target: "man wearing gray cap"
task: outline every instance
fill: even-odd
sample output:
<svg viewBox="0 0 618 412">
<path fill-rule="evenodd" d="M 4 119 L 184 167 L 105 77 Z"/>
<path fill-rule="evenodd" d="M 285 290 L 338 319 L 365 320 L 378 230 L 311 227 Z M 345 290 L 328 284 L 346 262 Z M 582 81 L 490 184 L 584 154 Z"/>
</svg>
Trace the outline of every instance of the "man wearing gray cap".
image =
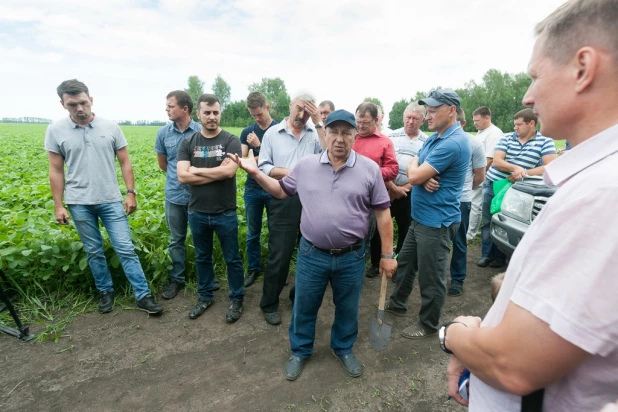
<svg viewBox="0 0 618 412">
<path fill-rule="evenodd" d="M 342 362 L 345 372 L 352 377 L 360 377 L 362 370 L 352 351 L 358 332 L 358 313 L 365 266 L 365 248 L 364 239 L 368 232 L 370 212 L 374 211 L 382 243 L 381 271 L 390 277 L 398 266 L 393 251 L 393 227 L 389 209 L 390 203 L 380 170 L 376 163 L 352 150 L 356 132 L 355 116 L 350 112 L 339 110 L 329 114 L 326 124 L 326 150 L 321 154 L 309 155 L 299 159 L 292 171 L 279 181 L 258 170 L 253 159 L 242 159 L 237 156 L 229 155 L 267 191 L 276 198 L 284 199 L 290 196 L 298 196 L 303 205 L 300 229 L 302 236 L 298 249 L 296 277 L 296 293 L 289 333 L 292 354 L 286 363 L 285 378 L 293 381 L 300 375 L 305 361 L 313 352 L 317 316 L 328 282 L 332 285 L 335 316 L 331 331 L 331 347 L 335 356 Z"/>
<path fill-rule="evenodd" d="M 470 144 L 467 136 L 456 118 L 456 111 L 460 104 L 459 96 L 449 88 L 431 92 L 427 98 L 420 100 L 419 104 L 427 106 L 427 120 L 429 129 L 436 132 L 426 140 L 419 153 L 408 163 L 407 174 L 410 183 L 415 186 L 412 192 L 412 222 L 407 234 L 398 259 L 397 283 L 385 310 L 395 314 L 405 314 L 407 310 L 407 300 L 412 290 L 417 268 L 421 299 L 421 306 L 418 323 L 407 328 L 402 332 L 403 336 L 411 339 L 420 338 L 437 332 L 442 308 L 444 304 L 446 292 L 446 266 L 451 245 L 461 220 L 460 209 L 460 200 L 471 154 Z"/>
</svg>

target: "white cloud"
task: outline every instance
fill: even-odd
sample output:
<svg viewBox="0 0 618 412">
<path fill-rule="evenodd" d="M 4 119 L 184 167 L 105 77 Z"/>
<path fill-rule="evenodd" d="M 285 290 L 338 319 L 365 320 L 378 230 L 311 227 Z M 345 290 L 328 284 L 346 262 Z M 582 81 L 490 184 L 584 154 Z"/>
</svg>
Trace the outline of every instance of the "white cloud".
<svg viewBox="0 0 618 412">
<path fill-rule="evenodd" d="M 64 115 L 53 91 L 62 80 L 77 77 L 87 83 L 95 100 L 96 111 L 105 117 L 116 119 L 165 119 L 164 97 L 170 90 L 185 87 L 187 76 L 197 74 L 209 88 L 218 72 L 232 85 L 232 98 L 237 101 L 246 97 L 248 85 L 265 77 L 282 77 L 290 93 L 301 88 L 309 89 L 320 99 L 332 99 L 338 108 L 354 109 L 365 96 L 379 97 L 388 111 L 395 101 L 438 85 L 455 88 L 472 79 L 479 80 L 490 67 L 509 72 L 525 71 L 531 50 L 534 25 L 564 1 L 507 0 L 498 3 L 489 0 L 413 2 L 401 0 L 376 2 L 372 0 L 341 1 L 315 0 L 310 3 L 287 0 L 184 1 L 162 0 L 157 3 L 139 0 L 110 0 L 103 2 L 86 2 L 74 0 L 24 0 L 17 4 L 0 6 L 0 56 L 0 86 L 4 96 L 12 96 L 0 102 L 0 116 L 35 116 L 57 118 Z M 32 105 L 32 96 L 39 96 L 37 105 Z"/>
</svg>

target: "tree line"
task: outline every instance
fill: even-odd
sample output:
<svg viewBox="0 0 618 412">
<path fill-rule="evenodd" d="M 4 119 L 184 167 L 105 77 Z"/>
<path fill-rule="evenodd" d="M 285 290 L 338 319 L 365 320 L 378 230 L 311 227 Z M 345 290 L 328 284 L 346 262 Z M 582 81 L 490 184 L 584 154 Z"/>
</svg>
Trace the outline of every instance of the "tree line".
<svg viewBox="0 0 618 412">
<path fill-rule="evenodd" d="M 472 121 L 472 112 L 480 106 L 488 106 L 492 112 L 492 122 L 505 132 L 512 130 L 513 125 L 512 116 L 523 108 L 521 101 L 531 82 L 530 77 L 524 73 L 511 74 L 494 69 L 490 69 L 484 75 L 481 82 L 469 81 L 461 88 L 455 89 L 461 99 L 462 105 L 468 120 L 465 130 L 469 132 L 476 131 Z M 221 126 L 229 127 L 246 127 L 254 122 L 247 110 L 244 100 L 231 102 L 231 86 L 218 74 L 212 84 L 211 92 L 220 99 L 222 108 Z M 253 83 L 248 88 L 248 92 L 260 91 L 265 95 L 271 106 L 271 116 L 279 121 L 289 115 L 290 96 L 287 91 L 284 81 L 280 77 L 274 78 L 262 78 L 260 82 Z M 389 128 L 396 129 L 403 127 L 403 112 L 409 103 L 426 97 L 430 90 L 417 92 L 414 96 L 401 99 L 394 103 L 389 113 Z M 204 82 L 196 75 L 188 77 L 188 86 L 185 90 L 190 94 L 195 102 L 204 91 Z M 370 101 L 377 104 L 386 112 L 379 98 L 373 97 L 367 97 L 364 101 Z M 442 88 L 438 86 L 431 90 Z"/>
</svg>

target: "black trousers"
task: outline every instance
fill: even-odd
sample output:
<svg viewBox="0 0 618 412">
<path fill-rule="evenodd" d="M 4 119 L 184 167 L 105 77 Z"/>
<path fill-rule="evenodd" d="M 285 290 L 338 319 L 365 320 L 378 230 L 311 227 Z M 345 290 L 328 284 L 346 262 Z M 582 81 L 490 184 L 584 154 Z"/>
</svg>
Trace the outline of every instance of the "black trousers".
<svg viewBox="0 0 618 412">
<path fill-rule="evenodd" d="M 396 253 L 400 253 L 402 246 L 411 223 L 411 200 L 410 193 L 407 197 L 393 200 L 390 208 L 391 216 L 394 217 L 398 228 L 398 232 L 397 245 L 395 251 Z M 376 230 L 371 240 L 370 251 L 372 267 L 379 267 L 379 263 L 381 254 L 381 239 L 378 231 Z"/>
<path fill-rule="evenodd" d="M 269 238 L 268 242 L 269 252 L 264 273 L 263 293 L 260 304 L 262 311 L 266 313 L 277 312 L 279 303 L 279 296 L 284 287 L 289 272 L 289 268 L 298 237 L 302 207 L 298 195 L 281 200 L 274 197 L 271 201 L 268 216 Z"/>
</svg>

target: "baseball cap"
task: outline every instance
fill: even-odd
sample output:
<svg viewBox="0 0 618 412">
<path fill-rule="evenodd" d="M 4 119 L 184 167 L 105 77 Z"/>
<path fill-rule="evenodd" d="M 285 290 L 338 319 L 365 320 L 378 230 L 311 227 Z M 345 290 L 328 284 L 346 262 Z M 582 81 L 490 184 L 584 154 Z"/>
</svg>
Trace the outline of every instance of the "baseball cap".
<svg viewBox="0 0 618 412">
<path fill-rule="evenodd" d="M 351 113 L 345 110 L 340 110 L 332 111 L 328 116 L 325 125 L 326 128 L 331 124 L 338 121 L 342 121 L 347 123 L 356 129 L 357 126 L 354 114 Z"/>
<path fill-rule="evenodd" d="M 446 104 L 446 105 L 460 107 L 460 99 L 456 92 L 450 89 L 439 89 L 441 90 L 430 91 L 429 96 L 417 102 L 421 105 L 426 105 L 431 107 L 435 107 L 440 106 Z"/>
</svg>

